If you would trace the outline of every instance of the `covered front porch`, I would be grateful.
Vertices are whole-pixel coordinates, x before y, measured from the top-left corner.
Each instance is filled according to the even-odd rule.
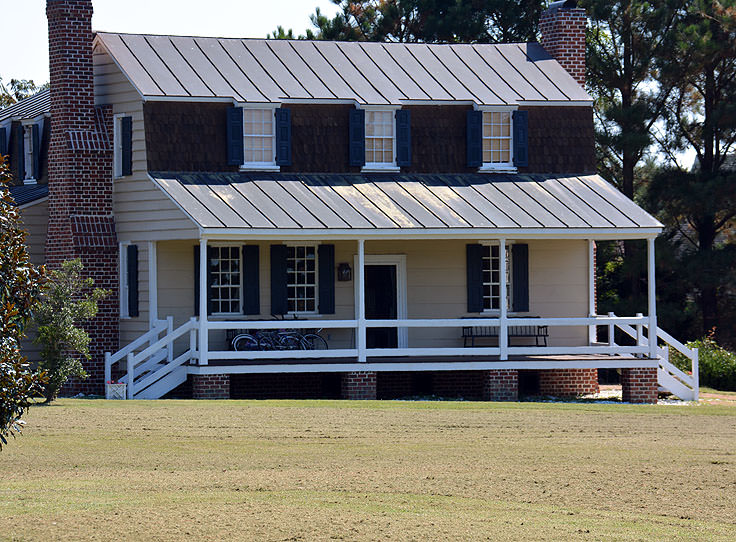
[[[657,328],[653,242],[662,226],[598,177],[503,176],[305,175],[196,175],[160,173],[150,177],[198,226],[198,239],[148,241],[148,330],[108,359],[108,367],[127,358],[130,397],[155,385],[155,374],[178,375],[152,396],[189,374],[203,378],[234,374],[423,371],[593,370],[601,367],[659,372],[667,354],[652,337],[669,337]],[[641,239],[648,246],[648,314],[597,315],[595,296],[595,240]],[[666,378],[682,381],[685,377],[666,367]],[[626,340],[615,342],[617,330]]]
[[[468,305],[468,246],[478,246],[477,239],[324,239],[315,241],[205,238],[198,240],[198,253],[212,255],[211,246],[259,246],[259,253],[267,255],[271,246],[334,246],[330,251],[315,250],[314,269],[320,267],[319,256],[335,252],[327,267],[337,276],[341,263],[350,262],[350,280],[335,280],[331,313],[271,315],[272,265],[268,258],[259,258],[259,314],[224,315],[213,313],[212,258],[198,258],[198,286],[192,285],[190,301],[196,301],[199,315],[181,314],[160,319],[161,311],[170,312],[173,300],[182,301],[182,290],[162,275],[161,258],[168,258],[181,243],[153,242],[149,244],[149,311],[152,318],[150,330],[107,359],[109,372],[118,361],[128,367],[133,367],[133,385],[128,387],[129,397],[154,396],[181,383],[187,376],[208,377],[223,375],[309,373],[373,373],[406,372],[593,370],[601,368],[663,370],[669,352],[656,341],[648,341],[649,329],[656,329],[653,237],[648,240],[650,267],[650,314],[625,316],[595,314],[595,242],[590,239],[526,238],[517,232],[512,243],[504,237],[483,241],[508,257],[497,259],[495,272],[510,279],[497,283],[499,306],[473,313]],[[376,305],[366,298],[367,272],[372,266],[393,266],[394,273],[383,289],[394,289],[392,318],[371,317]],[[242,333],[253,337],[315,333],[324,339],[324,348],[287,347],[277,348],[251,344],[249,348],[234,349],[232,339]],[[528,298],[525,312],[514,311],[513,275],[506,267],[514,264],[511,245],[527,246]],[[659,336],[690,356],[694,354],[659,330]],[[480,331],[472,344],[465,336],[469,328]],[[681,382],[689,375],[676,375],[674,366],[668,376]],[[625,335],[630,340],[615,342],[616,336]],[[241,248],[241,258],[254,253]],[[454,270],[446,263],[460,259]],[[315,308],[326,304],[315,299]],[[247,272],[241,259],[240,270]]]

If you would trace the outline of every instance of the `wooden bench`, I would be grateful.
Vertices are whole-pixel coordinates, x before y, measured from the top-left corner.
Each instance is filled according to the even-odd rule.
[[[510,325],[507,327],[509,339],[514,338],[535,338],[535,346],[547,346],[548,326],[544,325]],[[468,341],[471,347],[475,346],[475,338],[498,338],[499,334],[499,326],[465,326],[462,328],[463,346],[468,348]]]

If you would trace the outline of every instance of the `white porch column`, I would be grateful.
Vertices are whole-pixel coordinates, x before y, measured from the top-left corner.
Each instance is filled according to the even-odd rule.
[[[657,325],[656,308],[655,256],[655,238],[647,238],[648,268],[648,298],[649,326],[648,332],[650,352],[650,358],[654,359],[658,357]]]
[[[500,360],[508,360],[508,336],[507,313],[507,282],[506,239],[503,238],[499,240],[499,252],[500,292],[499,290],[500,298],[499,302],[500,308],[499,346],[500,352]]]
[[[159,318],[158,313],[157,280],[157,244],[154,240],[148,243],[148,270],[149,292],[149,329],[152,329]]]
[[[358,354],[358,362],[366,362],[366,330],[365,307],[365,240],[359,238],[358,243],[358,268],[356,271],[356,277],[355,286],[358,290],[357,298],[358,302],[356,318],[358,322],[357,332]]]
[[[207,326],[208,322],[207,315],[208,304],[207,271],[208,262],[207,249],[207,240],[203,238],[200,241],[199,291],[199,365],[208,365],[208,331]]]
[[[589,238],[588,243],[588,270],[589,274],[588,281],[588,291],[589,311],[588,316],[592,317],[596,316],[595,281],[596,272],[595,265],[595,241]],[[593,345],[597,339],[596,326],[591,324],[588,328],[588,335],[589,345]]]

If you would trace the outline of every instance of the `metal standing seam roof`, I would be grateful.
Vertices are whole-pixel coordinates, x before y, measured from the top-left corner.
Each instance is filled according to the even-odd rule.
[[[150,177],[200,228],[224,231],[228,229],[327,230],[353,230],[500,229],[545,229],[580,230],[662,228],[661,224],[599,176],[446,174],[411,175],[232,173],[183,173],[149,172]]]
[[[47,197],[48,195],[48,184],[37,184],[35,185],[21,185],[9,187],[10,193],[18,207],[30,204]]]
[[[50,93],[49,89],[45,89],[36,94],[0,110],[0,122],[10,119],[33,119],[42,115],[50,113]]]
[[[399,105],[414,102],[468,101],[483,106],[514,105],[529,101],[570,102],[592,102],[591,98],[559,64],[538,43],[494,44],[464,44],[380,43],[217,38],[123,34],[99,32],[97,38],[144,98],[231,99],[237,102],[276,103],[286,100],[352,100],[361,105]]]

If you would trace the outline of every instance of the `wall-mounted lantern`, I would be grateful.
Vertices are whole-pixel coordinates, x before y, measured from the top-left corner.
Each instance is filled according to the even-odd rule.
[[[352,269],[348,263],[343,262],[338,265],[338,269],[337,274],[338,281],[352,281]]]

